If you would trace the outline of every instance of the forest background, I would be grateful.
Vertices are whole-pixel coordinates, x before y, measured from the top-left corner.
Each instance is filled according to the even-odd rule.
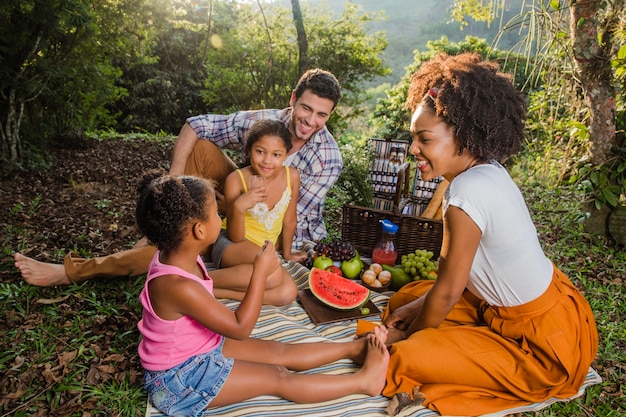
[[[596,364],[605,382],[574,403],[553,406],[541,415],[622,415],[626,410],[623,393],[626,333],[624,283],[626,258],[617,233],[609,233],[609,220],[625,205],[624,86],[626,62],[624,0],[584,2],[595,6],[585,18],[566,1],[386,0],[336,1],[132,0],[9,0],[0,4],[0,198],[2,255],[0,273],[0,353],[0,415],[140,415],[146,398],[138,382],[141,374],[136,355],[139,280],[114,284],[96,281],[66,288],[33,288],[19,280],[10,258],[16,249],[42,260],[59,262],[68,249],[90,257],[125,248],[138,238],[133,219],[134,182],[144,168],[167,167],[173,140],[186,117],[206,112],[226,113],[240,109],[283,108],[304,66],[329,68],[340,80],[345,94],[329,124],[344,154],[345,171],[328,197],[325,217],[332,237],[340,236],[341,206],[352,201],[366,206],[371,200],[367,137],[408,140],[405,101],[408,75],[436,52],[474,51],[499,62],[525,94],[529,104],[528,140],[523,152],[506,164],[525,194],[547,252],[584,291],[597,314],[602,344]],[[607,150],[594,152],[599,132],[592,127],[599,107],[605,106],[611,116]],[[597,233],[589,233],[587,222],[596,213],[603,213]],[[577,44],[581,32],[591,35],[587,49]],[[300,6],[302,28],[298,27],[294,4]],[[306,49],[302,48],[302,31],[306,36]]]

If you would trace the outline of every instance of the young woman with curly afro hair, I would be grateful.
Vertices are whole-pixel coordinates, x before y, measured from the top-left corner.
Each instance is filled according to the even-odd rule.
[[[389,332],[390,360],[384,394],[391,397],[404,391],[412,395],[419,390],[426,406],[445,415],[478,415],[543,401],[551,397],[566,398],[577,393],[597,352],[598,338],[593,314],[587,301],[564,274],[545,256],[522,194],[501,163],[520,149],[524,139],[525,101],[508,76],[498,71],[497,64],[483,61],[478,54],[467,53],[456,56],[440,55],[422,65],[412,77],[407,104],[412,113],[410,151],[415,157],[423,180],[443,176],[449,183],[443,202],[444,231],[437,280],[412,282],[391,297],[383,318]]]

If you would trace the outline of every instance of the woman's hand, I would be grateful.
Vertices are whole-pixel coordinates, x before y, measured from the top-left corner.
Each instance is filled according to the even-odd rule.
[[[384,322],[384,324],[388,329],[388,338],[386,343],[388,346],[398,341],[404,340],[411,335],[409,328],[419,315],[423,301],[419,298],[402,306],[397,308],[388,316]]]
[[[390,329],[395,329],[401,331],[406,331],[412,322],[414,321],[418,314],[420,305],[419,300],[421,299],[416,299],[396,309],[388,316],[384,322],[385,326]]]
[[[387,328],[388,333],[386,342],[385,342],[387,346],[389,346],[394,343],[400,341],[405,340],[408,336],[405,331],[400,330],[396,328],[391,328]]]

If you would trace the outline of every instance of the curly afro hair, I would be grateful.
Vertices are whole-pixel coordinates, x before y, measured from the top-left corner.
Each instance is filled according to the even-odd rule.
[[[501,161],[518,152],[524,140],[524,126],[526,118],[526,106],[524,98],[511,81],[511,77],[498,71],[497,63],[485,61],[476,53],[465,53],[453,56],[441,52],[431,60],[426,62],[412,75],[406,105],[413,113],[419,105],[428,108],[454,128],[456,137],[462,150],[466,149],[481,160],[494,160]]]
[[[170,176],[154,170],[145,173],[137,187],[138,197],[136,209],[136,219],[139,230],[161,251],[170,251],[179,247],[182,242],[186,228],[195,222],[206,220],[208,214],[207,205],[210,199],[215,196],[214,185],[211,181],[197,177],[187,176]]]

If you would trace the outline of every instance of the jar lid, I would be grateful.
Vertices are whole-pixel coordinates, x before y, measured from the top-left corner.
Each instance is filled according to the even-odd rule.
[[[382,228],[383,232],[388,233],[397,233],[399,226],[386,219],[382,220],[380,220],[380,223],[382,223]]]

